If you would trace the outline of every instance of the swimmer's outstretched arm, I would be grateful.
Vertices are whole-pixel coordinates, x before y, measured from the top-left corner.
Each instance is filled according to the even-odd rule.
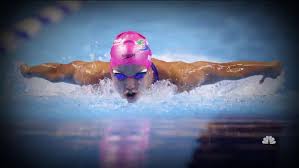
[[[74,69],[72,65],[71,64],[67,64],[49,63],[45,63],[43,64],[42,64],[34,66],[29,66],[25,64],[22,64],[20,67],[21,73],[26,77],[40,77],[54,82],[57,81],[61,81],[67,79],[65,78],[70,78],[72,77],[74,73]]]
[[[235,61],[237,62],[219,63],[203,62],[199,62],[191,63],[196,66],[194,67],[198,67],[200,68],[204,71],[205,75],[205,79],[203,83],[203,84],[207,84],[214,83],[221,80],[235,80],[255,75],[263,75],[263,77],[260,81],[261,84],[263,82],[265,78],[269,77],[271,78],[275,78],[280,75],[280,74],[282,70],[282,64],[278,61],[265,62],[247,61]]]
[[[264,75],[260,82],[262,83],[266,77],[276,78],[281,73],[282,67],[281,63],[277,61],[267,62],[241,61],[236,62],[220,63],[207,62],[201,61],[191,63],[181,62],[183,61],[168,62],[156,59],[153,59],[153,61],[157,67],[159,72],[160,79],[164,79],[169,80],[173,83],[178,86],[178,91],[182,91],[189,90],[199,85],[209,84],[217,82],[223,80],[235,80],[247,77],[254,75]]]
[[[98,83],[100,79],[107,77],[109,78],[109,63],[105,62],[98,61],[92,62],[74,61],[68,64],[50,63],[46,63],[38,65],[33,66],[29,66],[25,64],[20,65],[20,70],[24,77],[38,77],[43,78],[52,82],[66,82],[83,85],[94,84]]]

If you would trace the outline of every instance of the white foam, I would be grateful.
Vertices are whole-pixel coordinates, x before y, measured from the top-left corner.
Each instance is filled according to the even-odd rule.
[[[270,78],[266,78],[262,84],[259,83],[263,76],[259,75],[253,76],[238,80],[226,80],[213,84],[205,85],[198,87],[190,92],[190,94],[201,95],[207,97],[223,96],[230,97],[237,97],[264,96],[276,94],[279,90],[283,89],[284,85],[284,73],[281,73],[283,74],[279,76],[275,79]]]

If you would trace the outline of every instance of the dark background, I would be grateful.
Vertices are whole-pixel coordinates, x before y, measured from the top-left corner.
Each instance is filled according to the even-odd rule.
[[[274,16],[281,22],[281,26],[282,30],[286,31],[289,37],[289,53],[293,56],[286,58],[292,63],[291,67],[298,67],[298,53],[299,43],[298,32],[299,28],[298,23],[298,6],[295,2],[269,1],[224,1],[222,2],[235,3],[243,3],[247,5],[249,9],[258,7],[264,9],[269,14]],[[13,24],[14,20],[19,17],[18,12],[32,5],[30,1],[25,2],[15,1],[7,1],[1,2],[0,9],[0,14],[1,18],[0,23],[0,28],[6,28]],[[5,150],[1,150],[3,155],[2,160],[7,161],[10,157],[11,148],[10,147],[15,145],[6,138],[14,128],[10,127],[9,118],[4,114],[9,114],[10,110],[9,103],[1,99],[1,121],[0,121],[2,141],[0,146],[3,146]],[[298,135],[299,129],[298,125],[299,119],[298,111],[294,111],[290,116],[293,122],[291,131],[294,136],[292,142],[298,142]],[[294,157],[298,156],[296,151],[297,145],[295,144],[291,144],[293,145],[289,152],[287,160],[288,160],[290,165],[296,161]],[[290,87],[295,89],[298,91],[299,86],[298,79],[298,70],[294,68],[294,72],[292,75],[294,82]],[[5,76],[6,63],[7,59],[2,56],[0,57],[1,61],[1,71],[0,75]],[[192,4],[192,1],[186,1],[186,4]],[[297,102],[299,103],[298,99]]]

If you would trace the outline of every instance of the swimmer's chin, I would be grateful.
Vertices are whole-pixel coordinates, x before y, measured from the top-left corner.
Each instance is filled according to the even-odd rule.
[[[133,103],[137,101],[137,98],[126,98],[128,102],[129,103]]]

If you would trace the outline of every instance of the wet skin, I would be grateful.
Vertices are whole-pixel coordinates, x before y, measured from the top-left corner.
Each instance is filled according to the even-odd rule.
[[[122,97],[127,99],[129,103],[130,102],[135,102],[142,93],[142,90],[146,89],[150,87],[153,81],[152,73],[151,69],[146,69],[146,67],[145,66],[135,65],[123,65],[121,66],[116,67],[110,72],[112,78],[113,84],[116,89],[121,95]],[[115,76],[118,73],[120,73],[130,77],[123,80],[118,80]],[[133,76],[138,73],[142,73],[140,72],[145,72],[145,76],[144,77],[140,79],[136,79],[131,76]]]
[[[282,64],[278,61],[261,62],[253,61],[241,61],[222,63],[218,63],[199,61],[188,63],[180,61],[168,62],[152,58],[152,61],[157,68],[160,80],[168,80],[172,83],[177,86],[177,92],[188,91],[197,86],[214,83],[223,80],[236,80],[255,75],[264,75],[260,82],[262,83],[266,77],[275,78],[280,75],[282,68]],[[143,89],[150,87],[153,81],[153,73],[151,69],[148,69],[146,75],[141,79],[128,78],[124,80],[119,80],[115,78],[114,73],[110,71],[109,62],[96,61],[92,62],[74,61],[68,64],[48,63],[33,66],[29,66],[25,64],[20,65],[20,70],[24,77],[40,77],[53,82],[69,82],[82,85],[98,84],[100,80],[107,78],[112,79],[114,85],[119,94],[130,102],[136,101],[141,94]],[[128,76],[132,76],[137,73],[143,70],[146,67],[135,65],[122,65],[124,66],[114,67],[113,69]]]

